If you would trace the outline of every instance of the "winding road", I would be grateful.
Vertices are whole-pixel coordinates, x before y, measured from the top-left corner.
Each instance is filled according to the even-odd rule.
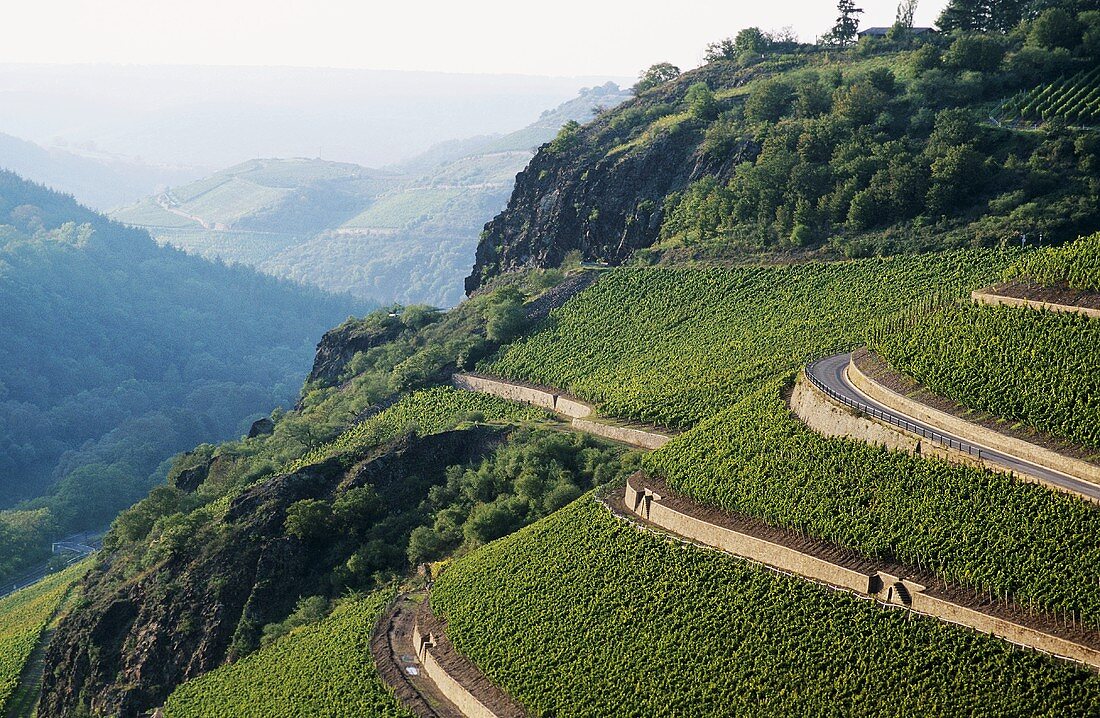
[[[1100,501],[1100,486],[1079,479],[1018,457],[968,440],[943,429],[903,414],[869,397],[851,383],[846,373],[851,360],[851,353],[843,353],[815,361],[807,366],[806,373],[811,382],[825,391],[830,397],[862,412],[929,439],[936,443],[969,453],[1013,472],[1030,476],[1044,482]]]

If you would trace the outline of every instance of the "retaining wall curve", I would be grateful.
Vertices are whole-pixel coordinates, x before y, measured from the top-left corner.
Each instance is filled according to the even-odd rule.
[[[854,360],[848,366],[848,378],[853,385],[868,396],[895,411],[952,433],[972,443],[986,446],[1028,462],[1049,468],[1082,481],[1100,485],[1100,466],[1068,456],[978,425],[934,408],[898,393],[882,385],[861,370]]]

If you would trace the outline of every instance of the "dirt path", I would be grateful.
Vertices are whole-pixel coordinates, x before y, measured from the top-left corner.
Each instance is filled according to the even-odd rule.
[[[421,718],[465,718],[464,714],[444,696],[436,685],[424,672],[413,645],[413,629],[419,604],[406,594],[398,597],[380,620],[371,641],[372,654],[382,678],[394,691],[401,702]]]

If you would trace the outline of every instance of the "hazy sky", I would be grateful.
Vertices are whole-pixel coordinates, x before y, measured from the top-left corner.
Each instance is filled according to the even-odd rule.
[[[767,29],[790,25],[807,41],[827,30],[835,16],[835,0],[659,0],[552,0],[535,3],[521,0],[191,0],[176,2],[151,0],[42,0],[8,4],[0,31],[0,63],[86,63],[268,65],[564,75],[632,76],[654,61],[668,60],[687,68],[699,64],[703,45],[752,24]],[[894,20],[895,0],[862,0],[864,25],[888,25]],[[917,24],[932,24],[946,0],[924,0],[918,9]]]

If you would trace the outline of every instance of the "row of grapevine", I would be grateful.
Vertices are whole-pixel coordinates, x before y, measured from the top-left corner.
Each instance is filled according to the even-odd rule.
[[[83,562],[61,572],[51,575],[32,585],[0,600],[0,712],[4,711],[18,685],[19,679],[25,665],[45,629],[76,582],[88,568],[88,562]]]
[[[1007,103],[1006,110],[1010,113],[1025,119],[1044,120],[1059,118],[1082,124],[1095,124],[1100,122],[1100,68],[1093,68],[1036,88],[1028,92],[1022,93]]]
[[[1088,716],[1100,711],[1100,676],[947,623],[880,608],[873,603],[696,547],[670,543],[614,519],[594,501],[582,499],[556,515],[454,562],[436,581],[431,598],[433,610],[448,620],[448,633],[456,648],[536,715],[565,717],[626,716],[879,716],[883,715]]]
[[[1100,232],[1059,247],[1049,248],[1025,255],[1007,269],[1005,275],[1006,279],[1026,279],[1047,286],[1062,286],[1085,291],[1100,292]]]
[[[166,718],[335,718],[369,716],[373,718],[412,718],[412,714],[401,706],[379,677],[369,649],[370,636],[381,611],[393,595],[383,592],[363,598],[345,600],[330,616],[318,623],[295,630],[287,636],[235,663],[224,666],[182,685],[173,692],[163,708]]]
[[[600,405],[602,412],[651,424],[686,428],[718,412],[775,375],[794,370],[831,351],[861,343],[868,323],[876,317],[892,314],[941,289],[963,297],[971,288],[996,279],[1016,255],[989,251],[962,251],[928,255],[869,259],[850,262],[788,266],[686,269],[621,269],[606,273],[600,281],[557,311],[543,330],[513,344],[499,359],[482,368],[490,373],[559,387]]]
[[[777,380],[645,459],[646,470],[664,477],[670,485],[700,503],[717,506],[822,539],[873,558],[894,561],[932,572],[952,585],[1004,599],[1100,630],[1100,510],[1081,500],[997,473],[936,460],[925,459],[852,440],[829,439],[812,431],[792,415],[781,395],[782,380]]]
[[[1081,315],[961,303],[944,304],[938,311],[915,315],[904,331],[873,332],[870,346],[896,368],[935,392],[972,408],[1024,423],[1083,446],[1100,449],[1100,323]]]
[[[547,412],[485,394],[462,391],[447,387],[438,387],[409,394],[392,406],[362,422],[356,424],[332,441],[309,452],[293,462],[287,470],[292,471],[340,454],[352,454],[377,446],[408,431],[414,430],[421,435],[439,432],[466,420],[489,421],[536,421],[550,417]]]

